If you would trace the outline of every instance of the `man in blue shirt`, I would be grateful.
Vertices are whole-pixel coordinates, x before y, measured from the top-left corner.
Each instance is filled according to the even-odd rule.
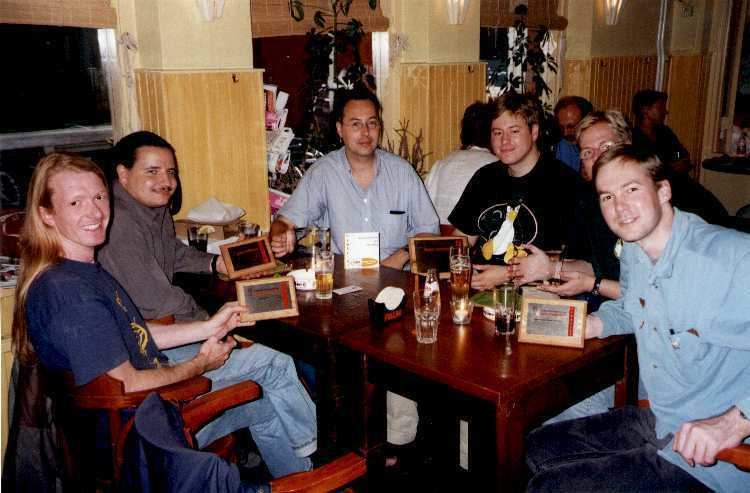
[[[285,255],[294,249],[294,228],[310,226],[331,227],[333,253],[343,253],[346,232],[378,232],[380,236],[380,259],[383,266],[401,269],[409,261],[409,255],[406,249],[408,238],[421,233],[439,234],[439,219],[423,183],[411,165],[399,157],[378,148],[381,130],[380,105],[375,95],[364,87],[338,92],[334,110],[337,131],[343,142],[343,147],[318,160],[307,172],[292,195],[280,211],[271,228],[272,248],[277,257]]]
[[[346,232],[379,232],[381,266],[402,269],[409,260],[407,242],[409,237],[421,234],[439,234],[439,219],[423,183],[412,166],[401,158],[378,148],[382,125],[380,104],[376,96],[364,87],[356,87],[351,90],[341,90],[336,95],[334,111],[337,132],[343,143],[343,147],[330,153],[312,165],[279,213],[271,228],[272,250],[278,257],[293,252],[295,239],[294,228],[307,226],[330,227],[332,236],[332,251],[338,254],[343,253]],[[418,416],[415,402],[389,392],[387,399],[387,442],[400,445],[412,442],[416,436]]]
[[[750,327],[748,311],[750,304],[750,235],[707,224],[697,216],[672,208],[670,183],[663,178],[663,164],[654,156],[629,146],[614,147],[601,156],[594,169],[594,180],[603,216],[614,233],[625,241],[621,256],[620,299],[604,303],[600,310],[587,319],[586,337],[605,337],[616,334],[635,333],[642,380],[650,400],[651,408],[621,408],[608,413],[540,428],[529,435],[527,461],[534,474],[527,491],[588,491],[610,489],[621,491],[747,491],[750,475],[727,463],[715,463],[717,451],[738,445],[750,437]]]
[[[593,105],[585,98],[578,96],[565,96],[559,100],[554,109],[555,120],[558,126],[559,133],[561,138],[554,147],[556,158],[577,172],[580,170],[581,162],[579,155],[579,150],[576,141],[576,127],[581,120],[593,111]]]

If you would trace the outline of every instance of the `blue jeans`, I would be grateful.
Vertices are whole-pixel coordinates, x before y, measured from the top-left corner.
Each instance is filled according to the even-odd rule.
[[[627,407],[616,409],[604,414],[542,426],[529,434],[526,441],[526,461],[533,475],[526,492],[536,493],[564,491],[587,492],[618,491],[626,492],[639,491],[670,492],[707,492],[711,490],[687,472],[658,455],[658,451],[669,444],[671,435],[658,440],[655,433],[655,417],[649,409]]]
[[[614,405],[614,386],[611,386],[581,401],[565,410],[558,415],[544,422],[544,425],[547,425],[563,421],[591,416],[597,414],[608,412]]]
[[[247,348],[233,350],[225,365],[204,374],[212,383],[212,389],[216,390],[248,379],[255,380],[263,389],[262,399],[230,409],[201,429],[196,436],[198,446],[202,447],[227,434],[244,427],[248,427],[263,459],[272,475],[276,477],[311,469],[312,464],[308,456],[317,449],[317,430],[315,405],[298,379],[294,363],[290,356],[257,343]],[[173,364],[192,359],[202,346],[197,343],[163,351]]]

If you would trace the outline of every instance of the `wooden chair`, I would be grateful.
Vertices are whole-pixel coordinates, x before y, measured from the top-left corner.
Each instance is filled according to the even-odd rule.
[[[742,444],[732,448],[721,450],[717,455],[717,460],[730,463],[739,469],[746,471],[750,471],[750,445]],[[639,407],[650,407],[650,402],[645,399],[638,401]]]
[[[259,398],[261,394],[260,388],[255,382],[247,381],[210,393],[211,381],[205,377],[199,376],[173,384],[145,391],[125,392],[123,383],[104,374],[84,386],[76,386],[73,374],[68,371],[51,373],[54,395],[58,409],[62,413],[64,442],[66,447],[71,443],[71,435],[78,424],[75,419],[78,410],[102,411],[107,414],[109,428],[108,441],[111,448],[112,480],[117,484],[123,459],[122,454],[125,439],[132,426],[132,419],[123,419],[122,411],[136,408],[152,392],[156,392],[165,399],[176,403],[181,406],[189,402],[199,401],[209,408],[219,408],[224,409]],[[209,446],[212,450],[227,458],[231,458],[233,439],[229,436],[220,439]],[[66,468],[71,477],[79,478],[78,465],[67,463]]]
[[[217,459],[204,452],[193,451],[195,433],[225,409],[201,398],[189,403],[176,414],[176,409],[152,394],[136,412],[135,421],[127,447],[127,470],[122,472],[123,486],[133,489],[146,489],[170,492],[192,491],[195,485],[205,481],[218,487],[217,491],[236,491],[248,489],[252,491],[268,491],[267,486],[274,493],[321,493],[339,489],[364,475],[366,471],[365,459],[353,453],[348,453],[312,471],[296,473],[270,481],[268,485],[262,485],[246,483],[241,480],[236,466]]]

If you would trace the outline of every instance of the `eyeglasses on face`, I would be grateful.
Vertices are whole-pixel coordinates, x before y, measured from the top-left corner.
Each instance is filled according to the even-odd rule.
[[[349,128],[356,132],[361,132],[365,127],[370,131],[374,131],[380,128],[381,124],[379,120],[373,118],[369,120],[365,121],[357,120],[351,121],[343,125]]]
[[[580,151],[580,159],[585,160],[591,159],[594,154],[595,150],[587,147]],[[601,153],[605,152],[618,143],[611,141],[606,141],[599,144],[598,149]]]

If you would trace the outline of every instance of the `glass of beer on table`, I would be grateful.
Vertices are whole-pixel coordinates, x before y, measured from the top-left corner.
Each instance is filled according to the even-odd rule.
[[[450,257],[449,257],[451,276],[451,287],[452,299],[468,298],[470,284],[471,262],[468,249],[466,245],[461,244],[450,247]]]
[[[315,295],[317,299],[332,299],[334,262],[334,257],[331,251],[319,249],[315,249],[313,261],[313,266],[315,274],[316,284],[316,290]]]

